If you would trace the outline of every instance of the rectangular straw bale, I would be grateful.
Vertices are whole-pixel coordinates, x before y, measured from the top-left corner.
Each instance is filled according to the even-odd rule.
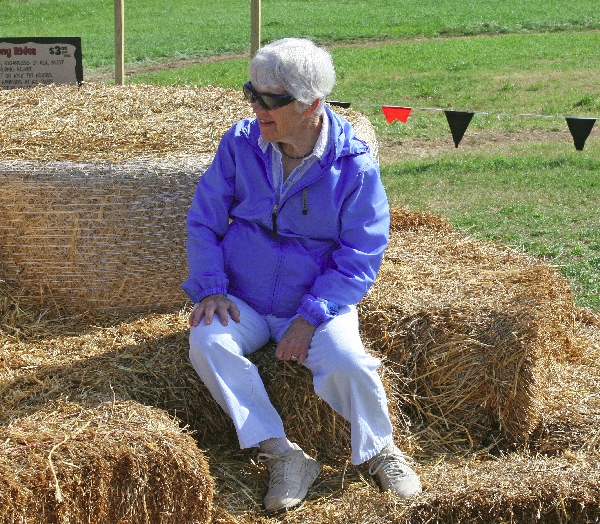
[[[281,415],[288,438],[296,442],[308,453],[317,454],[322,457],[347,459],[350,454],[350,429],[348,423],[315,394],[310,371],[305,367],[278,360],[275,356],[276,345],[271,343],[249,357],[258,367],[266,389],[274,406]]]
[[[531,445],[533,449],[546,454],[557,454],[565,451],[600,452],[600,315],[589,310],[581,310],[581,314],[577,320],[577,334],[581,339],[582,353],[580,357],[567,362],[548,360],[545,374],[549,379],[541,401],[540,420],[531,438]]]
[[[0,521],[7,523],[106,523],[129,522],[153,524],[164,523],[206,523],[210,521],[212,509],[213,483],[206,460],[189,434],[179,428],[176,422],[164,412],[132,402],[112,402],[89,408],[70,402],[56,402],[29,416],[14,420],[10,425],[0,428]]]
[[[223,133],[237,121],[254,115],[241,90],[211,86],[202,87],[145,85],[111,86],[103,84],[85,83],[81,86],[60,85],[40,86],[24,90],[0,90],[0,121],[2,125],[0,136],[0,157],[5,160],[95,162],[123,163],[138,158],[153,159],[180,158],[208,154],[213,156]],[[365,116],[351,109],[335,107],[336,111],[353,124],[358,137],[368,144],[374,157],[378,157],[378,144],[373,127]]]
[[[597,522],[600,518],[600,497],[598,460],[596,456],[581,454],[550,458],[519,453],[514,453],[497,459],[481,460],[461,459],[437,462],[417,468],[424,485],[424,494],[409,500],[402,500],[359,487],[347,491],[333,503],[310,507],[298,512],[285,522],[309,524],[325,521],[325,516],[338,515],[344,522],[384,524],[400,523],[423,524],[427,523],[484,524],[508,523],[531,524],[569,522],[586,523]]]
[[[591,523],[600,521],[600,472],[597,454],[573,453],[550,457],[518,452],[499,457],[457,458],[433,461],[415,466],[424,486],[423,494],[405,501],[380,490],[366,478],[343,482],[343,472],[338,472],[337,490],[333,494],[324,490],[319,481],[312,487],[310,499],[298,509],[285,514],[285,524],[321,524],[325,522],[340,522],[354,524],[429,524],[433,523],[478,524],[516,523],[521,524]],[[266,518],[252,514],[243,514],[243,508],[248,505],[248,500],[240,498],[239,506],[230,507],[230,512],[239,516],[233,521],[237,524],[274,523],[280,522],[279,518]],[[265,490],[254,491],[255,500],[259,501]],[[225,465],[228,472],[235,473],[233,465]],[[336,483],[331,479],[326,487],[333,488]]]
[[[0,357],[6,366],[0,372],[0,422],[32,414],[48,403],[67,397],[91,406],[113,399],[125,400],[129,399],[166,410],[191,428],[202,447],[216,446],[232,449],[238,448],[237,437],[230,419],[221,409],[201,382],[188,359],[189,352],[187,313],[176,314],[155,314],[119,321],[113,318],[91,317],[63,319],[56,323],[51,321],[23,328],[28,340],[0,343]],[[314,393],[311,374],[306,368],[280,362],[274,355],[274,345],[270,344],[250,357],[258,366],[272,400],[280,412],[289,435],[307,450],[329,460],[348,460],[350,437],[348,424]],[[398,438],[408,438],[406,419],[396,421]],[[388,388],[389,376],[382,376],[384,384]],[[409,448],[409,442],[403,442],[405,450]]]
[[[38,86],[33,88],[0,91],[0,121],[2,125],[0,136],[0,157],[5,160],[95,162],[123,163],[138,158],[177,158],[207,154],[213,155],[223,132],[241,118],[252,116],[252,110],[239,90],[221,88],[212,86],[206,87],[142,85],[110,86],[103,84],[85,83],[81,86],[60,85]]]
[[[381,351],[404,378],[398,385],[403,401],[396,408],[408,410],[420,424],[420,442],[430,450],[460,451],[491,445],[501,438],[511,442],[525,442],[540,418],[539,403],[546,381],[544,361],[548,359],[559,361],[573,357],[580,351],[574,332],[575,310],[570,286],[552,267],[534,258],[489,243],[479,242],[456,232],[438,217],[396,210],[393,215],[390,243],[377,281],[360,306],[363,331],[374,347]]]
[[[8,423],[15,418],[30,416],[49,404],[67,397],[90,407],[112,400],[131,400],[165,410],[191,428],[202,446],[219,445],[236,447],[237,439],[231,421],[222,411],[198,377],[189,361],[188,327],[183,314],[155,314],[142,317],[120,319],[95,317],[89,318],[83,317],[80,325],[77,317],[61,320],[65,325],[58,328],[51,323],[39,326],[39,332],[22,341],[0,344],[0,357],[5,365],[0,370],[0,423]]]
[[[179,285],[188,276],[185,249],[187,212],[198,180],[210,161],[210,157],[197,157],[186,161],[151,163],[138,161],[124,164],[23,163],[0,166],[0,207],[3,217],[0,227],[0,246],[4,254],[3,271],[5,280],[20,292],[22,301],[39,305],[61,302],[67,310],[75,312],[90,309],[109,312],[161,310],[182,307],[187,301]]]
[[[38,86],[32,89],[0,91],[0,180],[3,190],[0,194],[0,254],[4,261],[0,273],[21,295],[23,302],[51,304],[59,303],[71,313],[89,309],[112,313],[168,310],[182,306],[187,300],[178,285],[188,276],[185,255],[185,219],[197,181],[209,164],[225,131],[238,120],[254,116],[241,91],[210,86],[201,88],[145,85],[115,86],[84,84],[80,86]],[[357,135],[368,143],[375,157],[379,151],[374,130],[367,117],[352,110],[339,108],[340,113],[356,126]]]

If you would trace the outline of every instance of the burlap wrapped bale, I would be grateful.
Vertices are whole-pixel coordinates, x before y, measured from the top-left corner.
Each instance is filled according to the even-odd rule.
[[[33,415],[14,418],[8,426],[0,428],[0,521],[7,523],[61,523],[76,524],[91,523],[202,524],[211,521],[213,484],[206,461],[193,439],[179,428],[174,420],[164,412],[130,402],[111,402],[89,409],[72,402],[51,403]]]
[[[0,276],[18,291],[22,301],[39,304],[60,303],[68,311],[75,312],[88,309],[110,312],[160,311],[184,306],[186,299],[179,286],[187,276],[185,218],[198,180],[210,163],[222,134],[237,120],[252,116],[252,110],[239,91],[229,89],[149,86],[107,86],[86,84],[80,88],[73,86],[47,86],[31,89],[0,92],[0,119],[4,123],[0,139],[0,214]],[[373,128],[367,118],[349,109],[335,108],[355,125],[357,132],[377,156],[377,142]]]
[[[443,220],[438,217],[396,210],[393,214],[391,240],[377,281],[360,306],[362,325],[366,335],[398,371],[400,396],[397,409],[406,409],[414,421],[420,421],[417,427],[421,444],[430,451],[466,451],[494,445],[499,442],[524,443],[540,419],[540,402],[547,381],[548,359],[559,361],[575,357],[580,351],[574,331],[575,310],[570,286],[555,269],[539,260],[493,244],[476,241],[456,232]]]

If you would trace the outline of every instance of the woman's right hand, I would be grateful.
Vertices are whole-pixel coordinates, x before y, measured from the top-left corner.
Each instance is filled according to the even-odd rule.
[[[200,321],[204,318],[204,324],[207,325],[211,324],[215,313],[219,316],[222,325],[227,326],[229,319],[229,315],[235,322],[240,323],[240,313],[236,303],[223,294],[214,294],[205,297],[198,303],[194,307],[189,318],[189,325],[195,327],[199,325]]]

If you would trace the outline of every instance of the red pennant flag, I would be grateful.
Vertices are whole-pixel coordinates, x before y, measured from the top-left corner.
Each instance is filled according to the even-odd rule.
[[[399,120],[403,123],[406,123],[408,119],[411,112],[412,108],[407,107],[391,106],[382,106],[382,110],[385,116],[388,123],[391,124],[395,120]]]

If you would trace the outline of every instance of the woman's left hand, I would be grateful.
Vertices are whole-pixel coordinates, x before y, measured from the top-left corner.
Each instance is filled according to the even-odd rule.
[[[293,320],[288,328],[284,333],[276,349],[276,355],[278,359],[292,361],[300,365],[306,360],[311,341],[316,328],[300,316]]]

